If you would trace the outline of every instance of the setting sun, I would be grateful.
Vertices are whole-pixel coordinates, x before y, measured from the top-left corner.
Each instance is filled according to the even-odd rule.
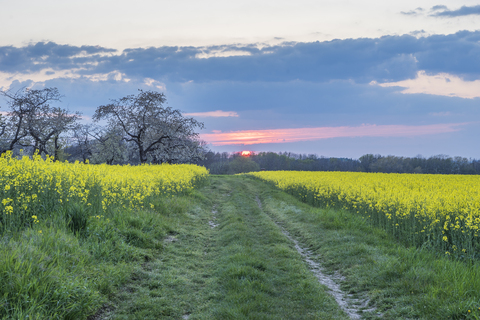
[[[241,154],[242,156],[249,157],[251,155],[251,151],[242,151]]]

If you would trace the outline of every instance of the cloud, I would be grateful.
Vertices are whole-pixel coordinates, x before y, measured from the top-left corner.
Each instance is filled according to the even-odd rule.
[[[77,46],[60,45],[50,42],[33,44],[20,48],[10,47],[0,47],[0,71],[8,75],[23,74],[42,74],[49,79],[67,72],[69,77],[89,77],[98,78],[102,75],[121,75],[122,79],[136,79],[143,82],[148,78],[161,84],[174,83],[225,81],[248,82],[287,82],[294,81],[327,82],[335,80],[350,80],[357,83],[382,82],[392,82],[415,78],[419,70],[424,70],[428,73],[446,73],[458,75],[470,79],[480,79],[480,65],[477,60],[480,53],[480,31],[474,32],[464,31],[449,35],[435,35],[418,37],[419,33],[413,35],[391,36],[370,39],[364,38],[305,43],[301,42],[267,46],[262,47],[258,44],[244,45],[228,45],[201,47],[169,47],[133,48],[118,52],[112,49],[92,46]]]
[[[98,46],[82,46],[60,45],[53,42],[39,42],[24,47],[18,48],[11,46],[0,47],[0,71],[13,73],[22,72],[37,72],[44,69],[49,68],[56,70],[74,69],[80,66],[85,67],[95,66],[101,58],[115,53],[118,50],[105,48]]]
[[[409,34],[414,36],[417,37],[426,36],[427,34],[428,33],[424,30],[423,29],[419,30],[415,30],[410,32]]]
[[[428,94],[453,97],[457,97],[469,99],[478,98],[480,97],[480,80],[470,81],[466,81],[457,76],[445,73],[441,73],[434,75],[428,75],[423,71],[419,71],[415,79],[404,80],[396,82],[378,84],[383,87],[401,87],[405,88],[401,92],[405,94]]]
[[[459,126],[467,125],[465,123],[451,123],[447,124],[438,124],[414,126],[404,125],[365,125],[354,127],[340,126],[342,127],[327,127],[307,128],[285,129],[259,130],[245,130],[229,132],[217,132],[201,135],[202,139],[215,146],[230,145],[244,145],[274,143],[286,143],[304,141],[310,141],[335,138],[356,137],[411,137],[444,133],[459,131]]]
[[[184,113],[183,115],[195,117],[216,117],[214,118],[221,117],[238,117],[239,115],[234,111],[229,111],[215,110],[217,111],[200,112],[188,113]]]
[[[206,59],[214,57],[222,57],[243,56],[249,56],[252,54],[251,53],[247,51],[229,50],[219,49],[221,50],[208,50],[205,52],[199,53],[195,55],[195,58],[204,59]]]
[[[13,83],[30,85],[35,83],[58,86],[67,85],[69,92],[75,97],[73,82],[89,87],[85,82],[100,83],[112,90],[109,86],[128,87],[130,93],[135,93],[137,88],[165,91],[170,100],[173,96],[180,103],[174,106],[189,112],[206,112],[226,107],[234,111],[276,109],[291,115],[295,112],[304,115],[320,110],[327,113],[342,112],[349,114],[373,113],[377,112],[390,113],[394,108],[401,109],[398,95],[395,101],[385,96],[399,90],[393,86],[404,86],[404,93],[420,93],[468,98],[477,96],[477,81],[480,77],[480,32],[461,31],[450,35],[434,35],[419,37],[408,35],[383,37],[371,39],[351,39],[306,43],[290,43],[261,47],[256,44],[246,45],[229,45],[202,47],[183,47],[133,48],[118,52],[112,49],[92,46],[78,46],[58,45],[52,42],[32,44],[20,48],[0,47],[0,87],[7,88]],[[376,90],[367,84],[373,81],[384,85]],[[108,98],[117,98],[121,92]]]
[[[429,16],[438,17],[457,17],[471,15],[480,15],[480,5],[472,6],[463,6],[460,8],[456,10],[449,10],[446,6],[440,5],[436,6],[435,6],[430,9],[434,12]]]
[[[409,16],[415,16],[420,14],[424,12],[425,10],[423,8],[419,7],[414,10],[412,10],[405,12],[404,11],[400,12],[401,14]]]
[[[411,10],[406,12],[404,11],[399,12],[404,15],[416,15],[419,13],[413,10]]]
[[[448,7],[444,5],[436,5],[432,7],[431,10],[431,11],[446,10],[448,9]]]

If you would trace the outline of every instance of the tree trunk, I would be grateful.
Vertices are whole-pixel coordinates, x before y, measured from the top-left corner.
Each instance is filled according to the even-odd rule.
[[[54,138],[54,161],[58,161],[59,159],[58,160],[59,152],[59,147],[58,142],[59,138],[57,134]]]

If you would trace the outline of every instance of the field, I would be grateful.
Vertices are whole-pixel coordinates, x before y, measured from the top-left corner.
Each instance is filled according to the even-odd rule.
[[[153,165],[131,166],[90,165],[77,162],[73,164],[57,162],[48,157],[44,160],[38,155],[32,160],[26,156],[19,160],[7,153],[0,156],[0,196],[2,200],[2,209],[3,213],[0,217],[0,228],[10,231],[34,226],[39,223],[49,225],[58,223],[57,219],[64,220],[65,215],[71,215],[67,222],[77,229],[83,227],[75,216],[75,211],[84,211],[89,215],[97,218],[104,217],[113,208],[142,208],[146,207],[154,208],[154,199],[159,196],[174,195],[178,193],[191,191],[198,184],[207,179],[208,171],[204,168],[191,165]]]
[[[399,174],[338,172],[279,172],[258,172],[249,174],[270,183],[310,204],[326,208],[346,209],[358,214],[374,225],[385,230],[407,246],[428,247],[445,254],[468,259],[478,259],[480,255],[480,180],[480,176]]]
[[[16,159],[7,154],[0,158],[0,188],[2,205],[0,233],[0,319],[83,319],[92,320],[125,319],[474,319],[480,318],[480,265],[477,258],[478,246],[475,209],[478,202],[478,179],[464,176],[394,175],[339,173],[261,172],[248,175],[222,176],[209,175],[205,168],[192,165],[164,165],[114,166],[56,162],[38,157]]]
[[[104,297],[133,273],[133,267],[150,254],[148,250],[162,247],[162,241],[174,222],[161,213],[175,213],[187,205],[176,197],[182,194],[187,194],[206,180],[208,173],[205,168],[192,165],[164,165],[118,166],[61,163],[39,157],[16,159],[8,153],[0,156],[0,186],[1,204],[0,227],[1,238],[0,257],[0,317],[4,319],[81,319],[102,305]]]

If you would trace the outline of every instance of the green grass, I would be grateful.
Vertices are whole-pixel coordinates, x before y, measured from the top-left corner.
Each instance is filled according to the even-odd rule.
[[[214,319],[340,319],[347,318],[333,299],[318,282],[290,242],[270,218],[259,207],[256,201],[259,188],[248,180],[237,177],[212,177],[212,186],[204,191],[216,206],[220,223],[216,245],[218,251],[217,272],[221,285],[220,290],[222,297],[214,314]]]
[[[72,206],[62,220],[53,225],[40,222],[16,232],[4,232],[0,242],[0,319],[7,319],[238,319],[347,319],[346,315],[317,280],[291,242],[282,232],[279,225],[313,253],[312,258],[323,265],[327,273],[339,272],[346,278],[341,284],[343,290],[355,296],[368,299],[377,310],[363,313],[363,319],[476,319],[480,317],[480,264],[458,261],[434,254],[426,249],[407,248],[384,232],[369,225],[358,216],[346,211],[325,210],[311,207],[261,181],[243,176],[211,176],[208,183],[194,191],[173,197],[154,199],[154,210],[109,208],[107,216],[92,216],[80,206]],[[263,206],[257,204],[257,196]]]
[[[433,253],[426,248],[407,248],[385,232],[368,224],[359,216],[348,211],[328,209],[314,208],[279,190],[265,188],[260,195],[266,212],[286,228],[292,234],[319,257],[319,261],[332,273],[339,270],[346,278],[341,287],[350,293],[368,297],[371,305],[375,306],[383,319],[480,319],[480,262],[463,262]],[[375,313],[364,313],[364,319],[377,318]]]
[[[129,280],[139,264],[162,251],[164,238],[178,223],[180,213],[186,211],[188,204],[182,198],[162,199],[164,206],[169,208],[168,214],[151,210],[141,210],[133,212],[125,209],[115,209],[110,217],[101,216],[93,217],[82,214],[81,207],[75,213],[77,221],[81,221],[81,227],[72,223],[72,217],[56,225],[46,225],[41,223],[20,232],[5,232],[1,240],[0,255],[0,319],[85,319],[89,314],[93,314]]]
[[[316,280],[298,254],[267,215],[260,210],[255,200],[256,189],[251,190],[249,182],[235,177],[214,177],[209,184],[187,198],[190,206],[181,224],[176,226],[175,231],[166,238],[163,252],[158,256],[138,266],[133,279],[112,299],[116,310],[104,318],[117,319],[154,319],[163,318],[180,319],[186,316],[189,320],[196,319],[347,319],[334,300]],[[209,222],[218,226],[212,228]]]

